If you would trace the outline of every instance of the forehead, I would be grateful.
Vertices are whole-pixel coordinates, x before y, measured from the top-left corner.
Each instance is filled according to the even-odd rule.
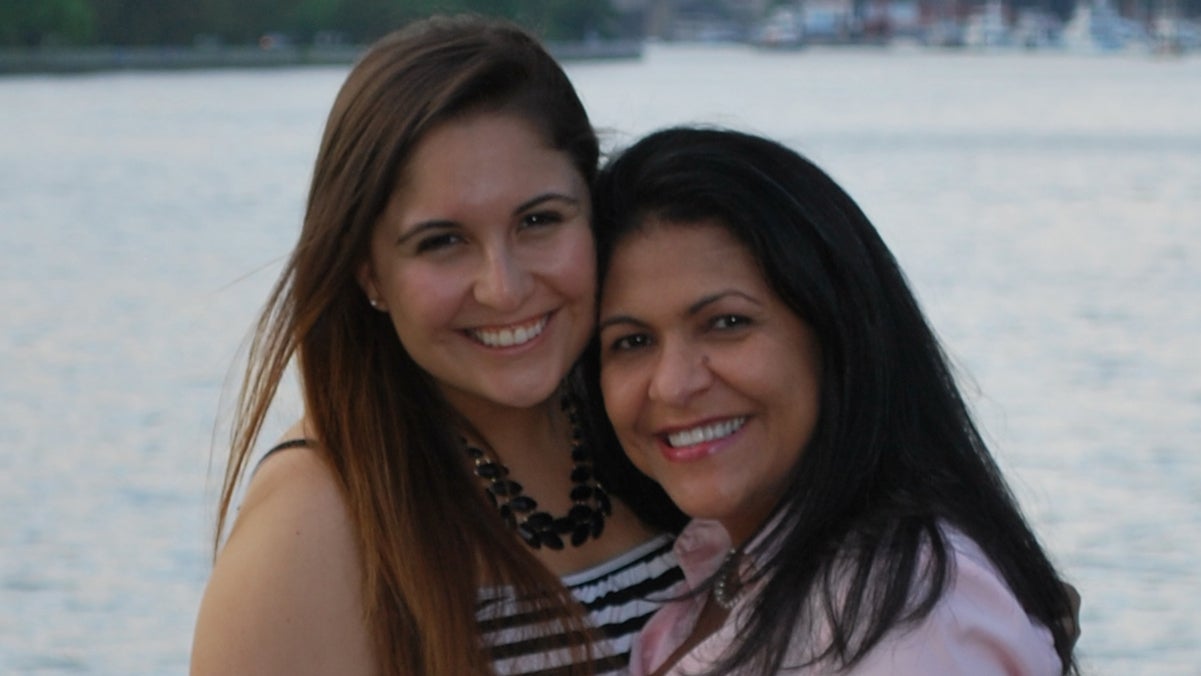
[[[721,251],[723,256],[731,256],[741,262],[754,260],[751,252],[734,234],[724,221],[716,217],[707,217],[695,220],[680,220],[651,215],[644,218],[618,238],[613,245],[610,260],[613,265],[621,264],[646,252],[650,246],[682,251],[686,249],[693,252],[703,251],[716,253]],[[693,260],[680,256],[673,256],[663,260],[663,264],[688,265]]]
[[[419,140],[401,171],[396,189],[398,193],[408,192],[409,196],[428,195],[486,186],[516,189],[528,184],[552,181],[566,185],[582,184],[583,180],[567,153],[551,146],[543,132],[533,122],[515,113],[499,111],[479,111],[449,119],[433,127]]]
[[[419,138],[403,168],[402,174],[411,179],[419,179],[423,173],[454,165],[466,159],[484,162],[515,152],[546,152],[552,150],[537,128],[524,118],[512,114],[489,111],[456,116],[436,124]]]
[[[623,236],[614,246],[602,289],[602,301],[615,302],[665,300],[669,289],[675,294],[702,294],[711,288],[730,284],[749,285],[759,289],[766,287],[757,264],[751,253],[720,220],[712,219],[690,222],[668,221],[651,217]]]

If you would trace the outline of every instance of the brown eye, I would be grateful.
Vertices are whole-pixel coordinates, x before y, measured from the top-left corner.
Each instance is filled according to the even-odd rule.
[[[732,314],[726,314],[714,318],[711,322],[711,326],[716,329],[725,330],[740,328],[749,325],[752,321],[748,318],[740,315]]]
[[[628,351],[648,346],[650,343],[650,337],[644,334],[632,334],[618,338],[611,343],[610,350],[615,352]]]
[[[453,233],[442,233],[423,238],[417,243],[416,249],[418,253],[440,250],[450,247],[463,241],[461,236]]]
[[[522,227],[536,227],[556,224],[562,222],[563,218],[560,214],[553,212],[537,212],[526,215],[522,220]]]

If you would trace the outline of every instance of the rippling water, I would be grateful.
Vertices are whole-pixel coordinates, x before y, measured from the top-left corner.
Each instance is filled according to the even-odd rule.
[[[964,375],[987,434],[1050,551],[1084,593],[1082,653],[1087,674],[1201,674],[1201,356],[1201,59],[845,50],[762,53],[735,47],[654,46],[642,62],[572,64],[569,70],[610,147],[661,125],[687,121],[733,125],[780,137],[820,162],[860,201],[898,255]],[[0,573],[0,673],[168,674],[186,672],[191,627],[205,578],[219,463],[210,463],[215,421],[228,404],[230,365],[296,231],[321,124],[345,69],[106,75],[0,79]],[[280,428],[296,411],[290,404],[277,414]]]

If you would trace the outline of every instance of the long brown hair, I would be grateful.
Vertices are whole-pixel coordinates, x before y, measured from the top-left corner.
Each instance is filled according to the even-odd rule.
[[[475,620],[480,580],[512,585],[518,598],[530,599],[581,640],[580,612],[559,582],[503,527],[469,472],[454,431],[458,417],[400,343],[387,316],[371,309],[353,274],[368,255],[369,237],[416,144],[435,126],[471,111],[500,110],[521,115],[543,132],[548,143],[568,154],[586,182],[595,176],[598,142],[580,101],[562,69],[530,35],[508,23],[460,16],[425,20],[383,38],[369,49],[349,74],[333,105],[317,158],[302,233],[257,323],[232,429],[232,446],[219,505],[218,534],[229,519],[231,504],[281,380],[294,356],[299,370],[306,414],[322,453],[342,487],[363,559],[362,595],[381,673],[467,674],[492,672]]]

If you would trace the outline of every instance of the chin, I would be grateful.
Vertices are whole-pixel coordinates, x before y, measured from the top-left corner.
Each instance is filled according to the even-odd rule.
[[[715,491],[706,491],[690,490],[686,492],[675,491],[665,488],[670,498],[684,513],[693,518],[712,520],[721,520],[727,516],[730,510],[726,509],[723,504],[715,504],[714,499]]]
[[[551,383],[545,383],[534,386],[523,386],[519,385],[507,388],[498,388],[494,401],[510,407],[522,409],[535,407],[543,404],[554,396],[559,386],[558,381]]]

